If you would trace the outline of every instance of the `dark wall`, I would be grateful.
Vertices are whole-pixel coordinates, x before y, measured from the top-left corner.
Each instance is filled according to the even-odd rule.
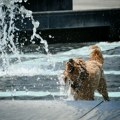
[[[40,35],[43,39],[47,40],[48,44],[63,43],[72,43],[79,42],[77,43],[91,42],[108,41],[110,41],[109,35],[110,31],[109,32],[109,27],[94,27],[92,28],[82,28],[66,29],[57,29],[47,30],[37,31],[38,35],[39,33]],[[30,42],[30,38],[32,34],[32,31],[26,31],[28,32],[21,31],[19,34],[20,37],[19,40],[20,43],[24,43],[26,45],[32,44]],[[36,39],[36,38],[32,41],[35,41],[36,44],[40,44],[40,39]],[[28,41],[25,41],[26,37]],[[115,40],[116,39],[112,40],[115,41]]]
[[[72,10],[72,0],[29,0],[25,3],[23,3],[21,4],[25,6],[25,8],[26,8],[33,11],[33,12],[44,11],[49,11],[64,10]]]

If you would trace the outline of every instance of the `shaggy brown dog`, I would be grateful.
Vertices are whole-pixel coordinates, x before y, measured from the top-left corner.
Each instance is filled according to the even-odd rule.
[[[106,83],[103,70],[103,65],[104,61],[100,48],[98,46],[94,45],[95,46],[91,46],[92,51],[93,50],[90,55],[90,58],[86,61],[80,58],[70,59],[66,64],[65,70],[64,73],[64,79],[65,83],[68,83],[69,81],[70,92],[73,96],[75,100],[94,100],[94,94],[95,90],[98,90],[99,93],[102,94],[102,95],[104,99],[105,100],[109,101],[109,97],[108,96]]]

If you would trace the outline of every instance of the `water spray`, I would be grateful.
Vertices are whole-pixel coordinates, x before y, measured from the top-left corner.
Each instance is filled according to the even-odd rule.
[[[20,5],[16,4],[17,3],[27,2],[27,0],[0,0],[0,32],[0,51],[3,64],[3,70],[6,71],[10,64],[9,59],[8,53],[10,53],[14,54],[17,58],[19,62],[21,61],[20,58],[20,52],[18,48],[17,48],[19,36],[15,36],[15,32],[20,30],[17,27],[16,29],[15,22],[18,19],[20,19],[16,17],[16,14],[18,14],[22,17],[19,18],[23,18],[21,20],[21,25],[25,18],[30,18],[32,22],[33,26],[33,33],[31,37],[30,42],[33,43],[33,39],[38,38],[36,39],[40,39],[40,43],[44,45],[45,52],[48,53],[48,46],[47,41],[43,39],[40,35],[36,33],[39,26],[39,22],[34,20],[33,16],[32,15],[32,11],[25,9],[25,7]]]

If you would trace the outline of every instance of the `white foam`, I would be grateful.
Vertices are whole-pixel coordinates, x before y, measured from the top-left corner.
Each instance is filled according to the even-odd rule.
[[[120,97],[120,92],[108,92],[109,97]],[[96,96],[101,97],[102,95],[96,92],[95,95]]]
[[[62,56],[66,55],[68,56],[71,55],[69,56],[73,55],[73,57],[76,56],[80,57],[81,56],[85,56],[90,54],[91,50],[90,51],[89,46],[86,46],[81,48],[75,49],[73,49],[66,52],[63,52],[59,53],[61,56],[64,55]],[[110,43],[106,42],[102,42],[95,44],[98,45],[101,49],[101,51],[104,51],[113,49],[117,47],[120,47],[120,42],[114,42]]]
[[[118,42],[111,42],[113,43],[105,42],[101,42],[95,45],[97,45],[102,49],[100,50],[104,51],[116,48],[116,47],[120,47],[120,41]]]
[[[10,65],[7,71],[2,71],[2,68],[0,68],[0,76],[26,76],[43,75],[58,75],[63,72],[62,68],[59,67],[57,68],[54,67],[59,64],[63,65],[64,64],[62,63],[70,58],[76,57],[85,56],[91,52],[89,49],[89,45],[88,47],[84,47],[77,49],[73,49],[69,51],[65,52],[58,53],[53,55],[49,54],[50,55],[39,54],[35,53],[37,54],[29,53],[31,54],[21,54],[20,57],[23,57],[28,59],[33,57],[37,59],[35,59],[29,60]],[[96,44],[101,47],[102,51],[110,49],[114,49],[116,47],[120,46],[120,42],[106,43],[103,42],[101,43]],[[120,71],[108,70],[110,71],[105,71],[105,74],[111,74],[120,75]],[[103,55],[106,57],[119,57],[120,55]],[[13,58],[15,57],[15,55],[11,55],[8,57]]]
[[[47,66],[40,66],[40,64],[34,64],[34,61],[33,64],[28,64],[26,65],[22,64],[24,65],[20,64],[15,66],[11,66],[7,71],[4,71],[0,70],[0,77],[5,76],[27,76],[42,75],[59,75],[64,72],[62,71],[64,70],[60,70],[58,69],[59,70],[54,70],[54,65],[52,66],[51,64],[51,69],[44,68]],[[116,75],[120,75],[120,71],[106,71],[103,73],[107,74]]]
[[[46,91],[48,92],[40,91],[39,92],[37,91],[38,92],[32,91],[26,91],[28,92],[24,91],[17,91],[13,92],[9,91],[10,92],[0,92],[0,97],[6,97],[17,96],[15,97],[24,96],[29,96],[38,97],[42,97],[50,95],[55,96],[65,96],[65,94],[64,93],[56,92],[50,92]]]
[[[102,55],[105,57],[103,58],[111,58],[116,57],[120,57],[120,55],[116,54],[118,55],[104,55],[106,54]]]
[[[116,75],[120,75],[120,71],[116,71],[113,70],[109,71],[104,71],[105,74],[109,74]]]
[[[38,97],[42,97],[50,95],[55,96],[67,96],[67,94],[66,93],[56,92],[51,92],[37,91],[38,92],[32,91],[26,91],[28,92],[24,91],[12,91],[14,92],[8,91],[10,92],[0,92],[0,97],[6,97],[17,96],[15,97],[23,96],[27,96]],[[120,92],[108,92],[110,98],[111,97],[120,97]],[[95,96],[99,97],[103,96],[97,92],[95,92]]]

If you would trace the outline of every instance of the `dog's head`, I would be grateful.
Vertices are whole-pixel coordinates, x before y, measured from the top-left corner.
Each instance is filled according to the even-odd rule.
[[[68,60],[70,61],[66,62],[64,74],[65,78],[66,79],[64,79],[66,84],[67,80],[71,81],[70,82],[71,87],[75,88],[76,87],[81,86],[79,85],[83,83],[82,82],[88,78],[88,72],[87,72],[85,63],[82,59],[78,58],[74,59],[70,59]]]

